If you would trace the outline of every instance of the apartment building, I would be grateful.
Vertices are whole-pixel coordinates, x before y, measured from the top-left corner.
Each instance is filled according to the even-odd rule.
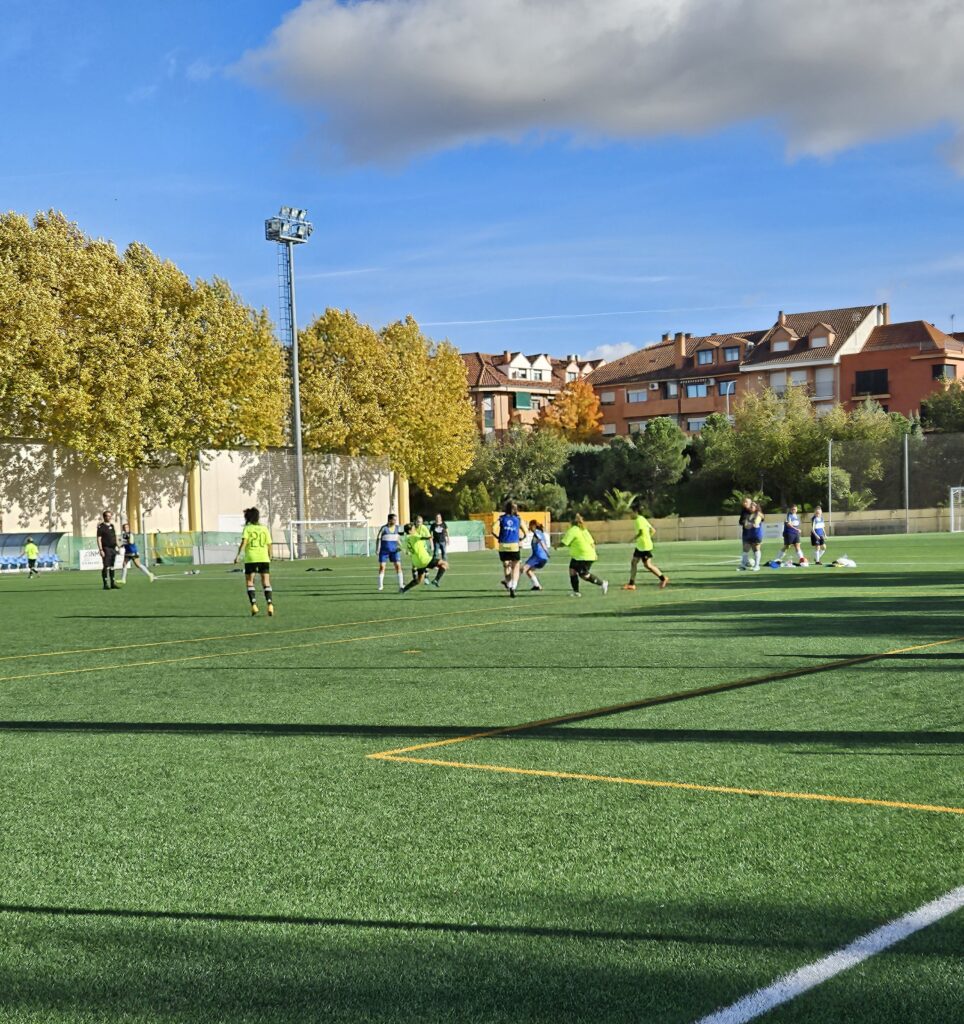
[[[588,379],[599,396],[603,414],[602,433],[607,437],[630,434],[644,430],[648,420],[663,416],[670,417],[689,433],[698,432],[712,412],[728,414],[731,406],[739,398],[747,383],[740,373],[741,365],[765,331],[751,331],[737,334],[716,334],[698,337],[682,333],[664,334],[661,342],[610,362],[591,373]]]
[[[661,342],[609,363],[588,376],[603,407],[603,435],[609,437],[643,431],[648,420],[667,415],[689,433],[698,433],[711,413],[730,414],[730,408],[744,393],[769,387],[781,394],[789,385],[806,388],[820,415],[842,399],[841,359],[862,350],[874,329],[887,323],[889,316],[886,304],[788,314],[780,312],[771,327],[698,337],[683,333],[664,334]]]
[[[964,341],[959,337],[942,332],[928,322],[921,320],[876,326],[860,351],[843,357],[840,365],[841,400],[849,409],[870,397],[886,410],[909,416],[920,413],[920,402],[941,386],[944,380],[964,379]]]
[[[552,402],[566,384],[586,376],[603,364],[604,360],[583,360],[573,354],[561,359],[544,354],[526,355],[520,352],[505,351],[501,354],[463,353],[462,357],[466,367],[469,394],[476,408],[480,433],[483,437],[494,438],[500,436],[515,422],[529,427],[534,423],[543,407]]]
[[[847,397],[841,386],[841,360],[862,350],[875,328],[889,323],[889,308],[884,304],[788,314],[780,311],[776,322],[765,334],[741,366],[741,372],[748,380],[747,390],[760,390],[767,386],[779,394],[789,386],[805,388],[813,401],[816,414],[821,416]]]

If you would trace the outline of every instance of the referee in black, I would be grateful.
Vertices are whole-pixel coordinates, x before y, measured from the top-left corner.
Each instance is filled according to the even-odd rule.
[[[108,510],[104,510],[102,514],[102,522],[98,524],[96,537],[98,547],[102,560],[102,572],[103,590],[117,589],[114,566],[117,553],[117,538],[115,526],[112,522],[112,513]]]

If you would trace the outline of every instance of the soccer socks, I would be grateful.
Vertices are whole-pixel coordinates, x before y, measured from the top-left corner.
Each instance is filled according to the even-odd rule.
[[[272,588],[269,587],[264,589],[264,594],[265,600],[267,604],[273,604],[273,593]]]
[[[754,552],[754,567],[758,569],[760,567],[761,557],[761,552],[759,549]]]
[[[530,572],[529,575],[533,589],[541,589],[541,585],[539,582],[538,578],[534,572]]]
[[[584,577],[586,581],[598,586],[602,586],[604,581],[593,574],[589,573]]]
[[[446,570],[442,568],[438,568],[434,580],[435,583],[438,583],[444,575]]]
[[[256,602],[256,591],[253,585],[247,588],[247,594],[250,604],[254,605]]]
[[[405,583],[403,571],[400,568],[397,573],[398,586],[400,590],[405,587]]]
[[[125,564],[122,569],[121,578],[121,583],[126,583],[126,580],[128,568],[127,564]]]
[[[579,579],[578,575],[570,575],[570,582],[571,588],[574,593],[579,593]]]

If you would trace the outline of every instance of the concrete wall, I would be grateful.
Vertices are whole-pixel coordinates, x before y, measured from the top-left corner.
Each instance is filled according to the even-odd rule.
[[[126,472],[75,464],[68,456],[41,445],[0,444],[0,532],[63,530],[75,536],[93,536],[103,508],[108,508],[125,517],[128,481]],[[243,508],[257,504],[269,528],[280,529],[294,517],[294,459],[287,448],[263,451],[214,451],[205,453],[194,496],[197,528],[212,531],[238,529]],[[306,507],[308,519],[365,519],[373,524],[383,522],[389,509],[390,477],[386,467],[376,460],[312,454],[305,457]],[[188,495],[183,469],[178,468],[142,470],[138,474],[140,501],[146,519],[141,529],[166,532],[189,529]]]
[[[829,536],[873,535],[910,532],[915,533],[948,532],[950,526],[948,509],[913,509],[907,514],[902,510],[880,510],[834,513],[829,521]],[[674,517],[650,520],[656,531],[656,542],[716,540],[737,540],[740,534],[736,515],[717,517]],[[588,521],[587,525],[597,543],[632,543],[634,535],[633,520]],[[568,529],[569,523],[555,522],[552,526],[553,543]],[[804,540],[808,537],[808,517],[804,516]]]

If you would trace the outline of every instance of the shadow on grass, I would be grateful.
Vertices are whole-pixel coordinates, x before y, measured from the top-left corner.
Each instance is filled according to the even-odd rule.
[[[189,1024],[225,1021],[266,1024],[305,1024],[322,1021],[415,1022],[585,1022],[617,1024],[630,1020],[689,1021],[728,1003],[782,972],[808,962],[882,923],[872,911],[845,907],[773,906],[702,901],[664,907],[640,899],[614,905],[598,902],[591,908],[558,906],[549,901],[528,915],[549,920],[590,918],[627,923],[625,930],[558,926],[322,918],[5,905],[8,938],[0,974],[0,1015],[7,1020],[175,1020]],[[824,1019],[895,1024],[899,1021],[946,1022],[960,1009],[952,970],[955,934],[934,930],[902,949],[922,968],[933,967],[929,983],[904,996],[903,1016],[888,1013],[891,994],[886,977],[880,989],[839,987]],[[492,918],[513,918],[504,908],[492,907]]]
[[[838,746],[964,745],[964,731],[894,731],[682,729],[596,728],[563,726],[535,728],[502,734],[497,737],[500,741],[518,740],[626,742],[649,744],[678,743],[772,745],[795,744],[824,744]],[[10,720],[0,722],[0,732],[22,732],[130,734],[143,733],[192,735],[220,735],[356,737],[405,740],[457,738],[496,729],[494,725],[391,725],[304,723],[280,723],[126,722],[112,721]]]

